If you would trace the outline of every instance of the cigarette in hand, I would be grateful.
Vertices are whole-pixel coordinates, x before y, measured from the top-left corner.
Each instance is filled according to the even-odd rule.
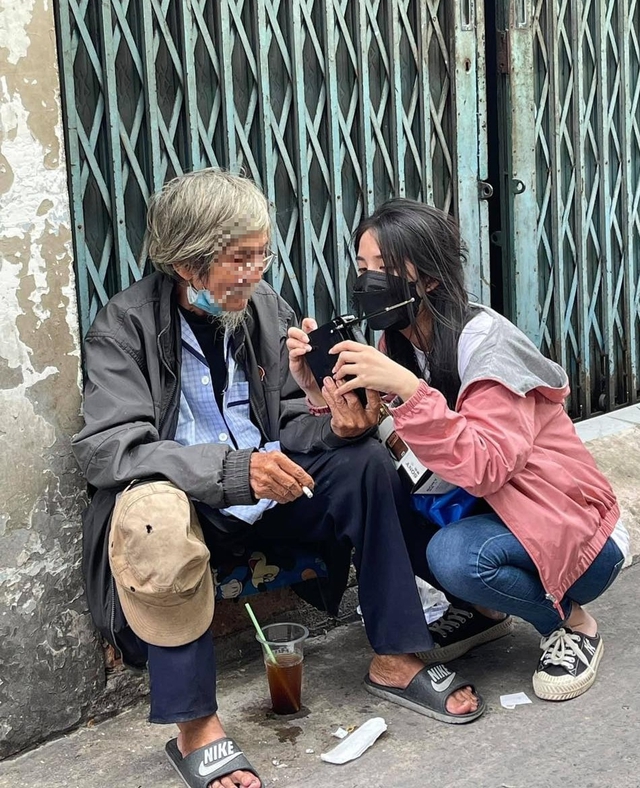
[[[309,499],[313,497],[313,492],[306,486],[302,486],[302,490],[305,495]]]

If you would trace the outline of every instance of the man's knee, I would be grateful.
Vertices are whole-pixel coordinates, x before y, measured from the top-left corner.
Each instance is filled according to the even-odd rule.
[[[210,555],[193,505],[186,494],[169,482],[155,481],[128,488],[117,500],[111,520],[109,542],[109,560],[123,612],[133,632],[146,643],[159,646],[181,646],[198,638],[210,627],[214,606],[213,583],[209,563]]]
[[[395,467],[387,449],[376,439],[372,438],[368,438],[358,443],[338,449],[345,452],[345,459],[355,467],[371,473],[381,473],[385,475],[397,474]]]
[[[389,506],[408,505],[409,496],[403,485],[393,462],[386,448],[376,439],[368,439],[359,443],[339,449],[340,459],[332,468],[333,480],[332,484],[341,489],[345,494],[361,498],[364,490],[367,501],[379,500],[383,499]]]

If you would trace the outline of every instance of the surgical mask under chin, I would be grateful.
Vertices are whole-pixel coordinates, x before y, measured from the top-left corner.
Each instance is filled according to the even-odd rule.
[[[367,320],[368,327],[376,331],[381,331],[389,329],[400,330],[407,328],[411,323],[411,318],[416,316],[421,304],[421,299],[415,282],[405,281],[408,288],[408,296],[399,298],[397,294],[400,289],[390,288],[389,279],[387,273],[376,271],[366,271],[357,278],[352,293],[353,304],[360,317],[364,318],[394,306],[410,298],[414,298],[413,303],[377,315]]]
[[[213,298],[210,291],[206,289],[196,290],[190,282],[187,287],[187,299],[190,305],[194,306],[202,310],[211,315],[216,316],[222,313],[224,310]]]

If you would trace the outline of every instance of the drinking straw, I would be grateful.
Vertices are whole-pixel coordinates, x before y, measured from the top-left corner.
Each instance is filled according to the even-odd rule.
[[[271,663],[278,664],[276,658],[271,649],[253,612],[249,602],[245,603],[245,607],[257,632],[260,640],[264,646]]]
[[[245,603],[245,607],[254,625],[260,641],[264,645],[268,658],[273,664],[277,666],[278,662],[267,641],[249,603]],[[286,682],[282,682],[279,678],[278,683],[285,692],[294,708],[300,705],[294,698],[290,689]]]

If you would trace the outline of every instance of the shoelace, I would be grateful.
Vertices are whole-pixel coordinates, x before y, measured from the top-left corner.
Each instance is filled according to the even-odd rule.
[[[552,665],[560,666],[568,670],[572,670],[575,666],[577,658],[587,666],[589,665],[589,660],[579,646],[581,636],[561,628],[552,633],[548,638],[542,638],[540,646],[544,653],[541,660],[543,666]]]
[[[473,613],[469,611],[454,608],[450,607],[446,612],[442,618],[430,625],[430,630],[442,636],[445,636],[461,626],[466,621],[473,617]]]

